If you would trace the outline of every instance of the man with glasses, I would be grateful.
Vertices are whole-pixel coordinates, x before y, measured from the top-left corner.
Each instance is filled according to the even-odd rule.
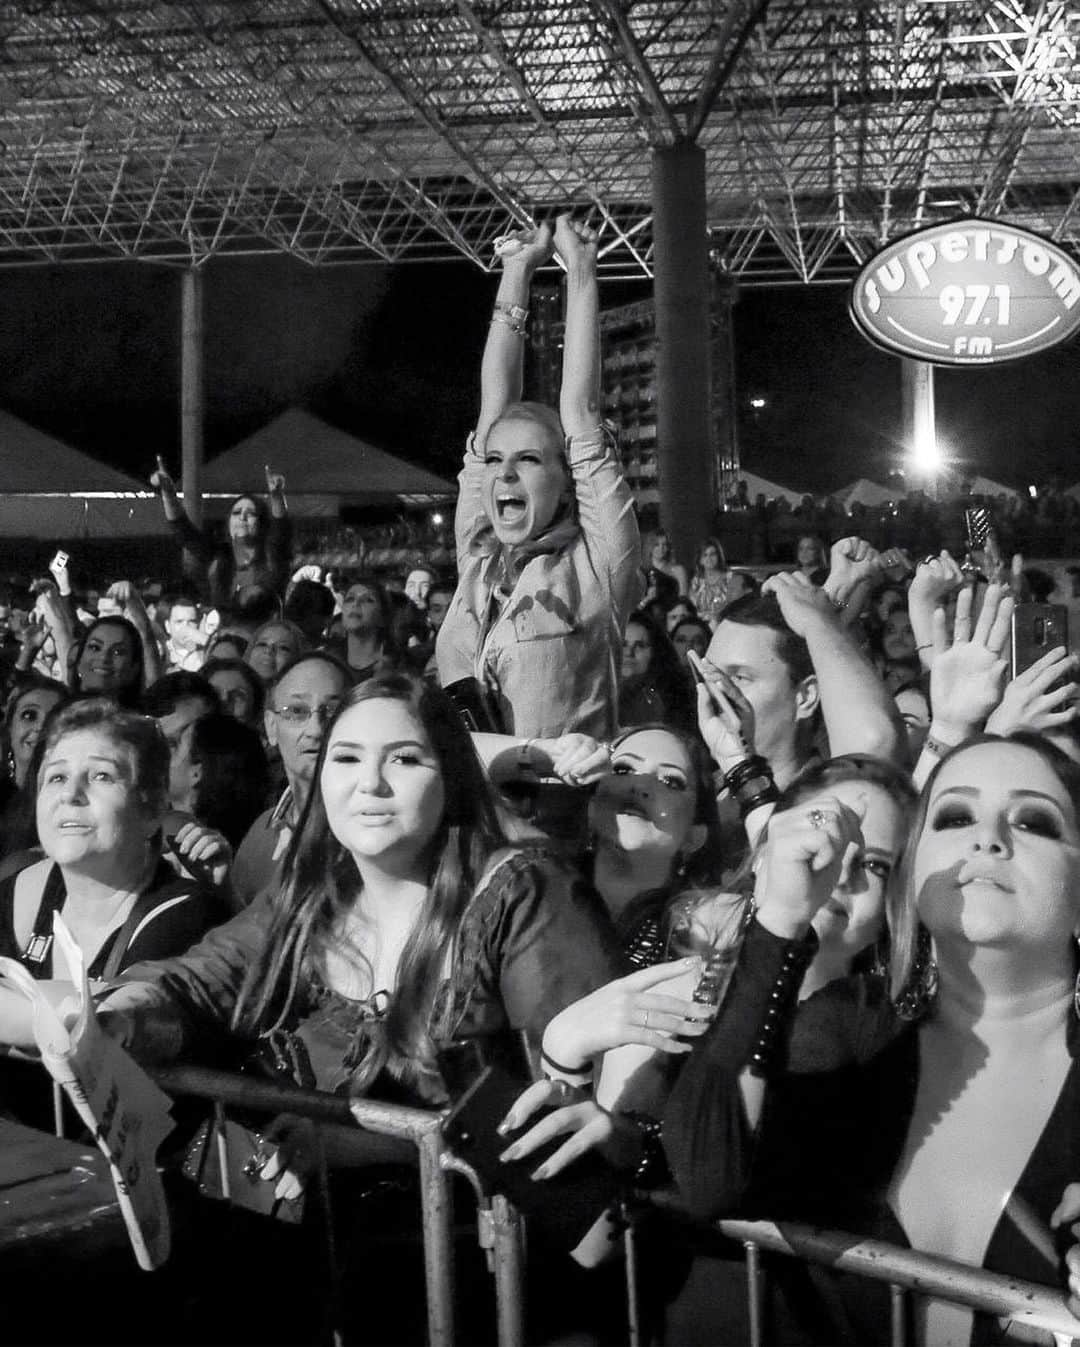
[[[234,900],[238,907],[248,905],[258,894],[280,882],[282,864],[295,828],[311,788],[325,729],[353,680],[348,668],[334,656],[324,651],[304,652],[284,667],[269,686],[264,721],[268,744],[278,749],[287,784],[284,792],[275,805],[257,818],[239,847],[231,875]]]

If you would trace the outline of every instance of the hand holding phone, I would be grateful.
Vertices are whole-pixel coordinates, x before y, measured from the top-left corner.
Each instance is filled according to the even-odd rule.
[[[721,769],[725,771],[754,753],[755,717],[752,705],[732,679],[721,670],[704,663],[695,651],[688,650],[687,657],[697,684],[697,708],[699,729],[713,758]]]
[[[452,1150],[475,1169],[488,1191],[506,1194],[528,1217],[542,1227],[546,1235],[564,1249],[573,1249],[613,1200],[619,1188],[615,1171],[594,1150],[586,1153],[559,1173],[547,1179],[535,1179],[531,1176],[564,1141],[561,1133],[523,1159],[504,1161],[502,1157],[519,1133],[499,1131],[500,1126],[528,1084],[497,1065],[488,1066],[457,1101],[443,1123],[443,1132]],[[540,1119],[534,1114],[525,1125],[530,1129]],[[547,1109],[544,1118],[558,1110]]]

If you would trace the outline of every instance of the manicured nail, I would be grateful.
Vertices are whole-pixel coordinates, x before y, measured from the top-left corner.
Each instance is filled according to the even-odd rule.
[[[520,1151],[517,1145],[513,1145],[500,1155],[500,1161],[504,1163],[512,1162],[519,1159]]]
[[[496,1130],[499,1135],[505,1135],[512,1131],[513,1127],[508,1117],[505,1119],[498,1125]]]
[[[546,1163],[542,1165],[531,1174],[531,1178],[535,1181],[542,1181],[550,1177],[550,1166]]]

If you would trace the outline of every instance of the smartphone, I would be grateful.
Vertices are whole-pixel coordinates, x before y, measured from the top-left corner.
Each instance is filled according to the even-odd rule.
[[[68,554],[62,550],[58,550],[55,555],[50,564],[50,569],[64,569],[67,567],[69,560]]]
[[[466,677],[444,686],[443,691],[454,704],[467,729],[472,732],[505,733],[497,713],[479,680],[472,677]]]
[[[1068,611],[1066,605],[1025,603],[1015,606],[1012,616],[1011,641],[1011,674],[1013,678],[1027,669],[1054,647],[1062,646],[1068,649]]]
[[[506,1163],[499,1158],[512,1142],[554,1110],[538,1110],[518,1132],[502,1134],[496,1129],[529,1082],[496,1064],[486,1066],[456,1102],[442,1124],[447,1143],[459,1157],[473,1167],[487,1191],[506,1195],[554,1243],[566,1251],[574,1248],[613,1201],[620,1187],[617,1174],[596,1151],[587,1153],[550,1180],[532,1180],[531,1173],[568,1139],[562,1134],[520,1161]]]

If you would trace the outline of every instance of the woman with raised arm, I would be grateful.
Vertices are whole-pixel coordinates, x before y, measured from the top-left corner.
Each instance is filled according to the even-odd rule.
[[[467,690],[488,709],[485,728],[527,738],[552,738],[576,730],[606,740],[614,733],[622,632],[640,591],[638,532],[631,493],[621,473],[617,452],[600,419],[597,242],[594,231],[564,215],[555,224],[510,235],[502,251],[503,270],[483,359],[480,418],[466,451],[455,521],[459,584],[436,641],[440,680],[453,696]],[[554,249],[567,268],[567,311],[560,412],[520,398],[529,287],[534,270],[549,259]]]
[[[235,498],[228,509],[226,547],[216,546],[206,533],[193,524],[178,496],[174,482],[159,456],[157,469],[149,480],[160,493],[165,517],[181,544],[184,572],[214,608],[229,608],[238,592],[258,584],[282,594],[289,579],[291,559],[291,530],[288,518],[284,477],[266,468],[268,511],[266,505],[254,495],[245,494]]]
[[[1055,1231],[1067,1217],[1061,1197],[1080,1169],[1077,977],[1080,922],[1080,770],[1040,736],[1022,733],[1008,740],[981,735],[946,753],[929,776],[889,898],[892,1003],[840,1005],[808,1051],[800,1051],[799,1020],[790,1021],[818,922],[845,857],[862,836],[859,811],[843,801],[819,801],[790,827],[772,831],[758,882],[755,938],[746,942],[718,1018],[687,1061],[664,1114],[664,1146],[685,1199],[698,1214],[798,1219],[885,1240],[1054,1287],[1064,1283]],[[776,1269],[774,1310],[798,1326],[797,1341],[871,1343],[889,1339],[886,1288],[795,1266]],[[997,1320],[921,1296],[915,1300],[916,1341],[934,1345],[1005,1341]],[[714,1277],[697,1334],[681,1323],[679,1342],[735,1340],[735,1327],[716,1323],[720,1299]]]

